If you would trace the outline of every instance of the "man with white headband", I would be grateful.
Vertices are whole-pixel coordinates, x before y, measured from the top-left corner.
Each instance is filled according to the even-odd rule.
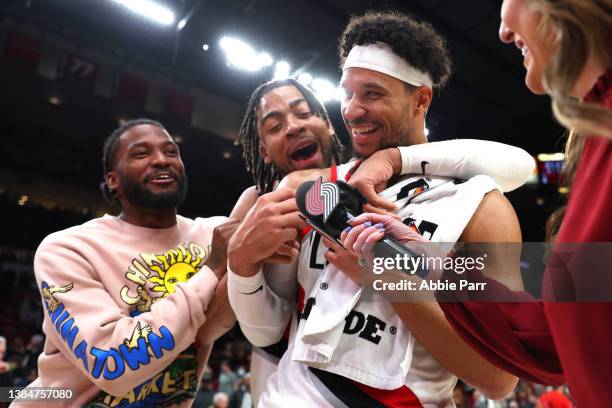
[[[328,252],[316,234],[309,233],[301,244],[297,274],[298,301],[293,303],[276,295],[269,287],[252,254],[270,252],[265,241],[291,239],[291,234],[282,235],[284,220],[290,220],[295,208],[288,191],[272,192],[281,198],[276,203],[264,196],[253,207],[233,237],[228,249],[230,300],[246,337],[258,347],[278,341],[290,320],[289,348],[280,361],[277,373],[271,377],[258,407],[453,407],[452,390],[458,376],[492,398],[502,398],[514,388],[516,378],[498,369],[479,356],[455,334],[436,303],[393,303],[380,299],[373,301],[359,297],[360,272],[354,254],[333,245]],[[450,75],[450,60],[443,41],[429,25],[394,13],[371,13],[351,19],[340,40],[340,54],[343,71],[341,83],[345,93],[342,103],[342,113],[357,157],[367,158],[380,149],[426,143],[424,132],[424,119],[435,88],[442,86]],[[423,167],[422,174],[401,181],[382,192],[399,206],[398,215],[406,220],[409,216],[431,241],[502,242],[520,241],[520,231],[514,211],[490,178],[478,175],[462,183],[450,178],[426,177],[427,169]],[[335,178],[348,180],[355,161],[338,167]],[[427,179],[427,187],[423,190],[404,188],[414,181]],[[289,184],[302,179],[295,173],[289,176]]]
[[[425,86],[429,88],[433,88],[431,76],[427,73],[411,65],[405,60],[393,52],[392,48],[387,44],[383,42],[378,42],[365,45],[356,45],[352,47],[343,64],[343,70],[354,67],[368,69],[386,74],[416,87]]]

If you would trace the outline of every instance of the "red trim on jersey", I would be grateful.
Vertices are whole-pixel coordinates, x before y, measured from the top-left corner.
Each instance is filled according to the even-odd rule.
[[[391,408],[423,408],[423,407],[417,396],[406,386],[391,390],[380,389],[368,386],[359,382],[353,381],[362,391],[374,399]]]
[[[312,230],[312,227],[309,225],[306,226],[306,227],[302,229],[299,239],[300,243],[306,235]]]
[[[337,167],[335,164],[330,167],[330,181],[333,182],[337,181]]]
[[[345,181],[347,181],[348,182],[352,175],[357,169],[361,164],[364,161],[360,159],[358,160],[356,160],[355,163],[349,170],[345,176]]]
[[[297,300],[297,304],[298,312],[302,312],[304,308],[305,292],[302,286],[298,283]]]
[[[337,181],[337,167],[335,164],[330,167],[330,180],[333,182]]]
[[[291,324],[291,320],[290,320],[287,325],[283,334],[281,342],[283,340],[287,342],[289,341],[290,336]],[[286,350],[287,349],[283,350],[286,351]],[[279,356],[282,357],[282,356],[283,355]]]

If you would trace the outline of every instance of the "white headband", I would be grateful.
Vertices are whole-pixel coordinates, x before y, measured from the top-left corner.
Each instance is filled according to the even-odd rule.
[[[381,42],[364,45],[357,45],[352,48],[345,60],[343,71],[352,67],[364,68],[383,73],[410,84],[414,86],[426,86],[432,89],[432,80],[430,76],[411,65],[405,60],[393,52],[389,45]]]

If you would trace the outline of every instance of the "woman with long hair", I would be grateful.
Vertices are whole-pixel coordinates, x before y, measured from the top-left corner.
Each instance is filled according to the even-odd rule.
[[[506,43],[514,43],[523,54],[526,71],[525,83],[533,93],[550,95],[555,118],[570,131],[566,146],[565,182],[571,187],[568,203],[552,215],[547,224],[547,238],[557,243],[612,242],[612,42],[612,0],[504,0],[501,11],[500,39]],[[612,358],[612,303],[566,303],[544,302],[512,303],[465,303],[439,303],[451,324],[471,346],[493,363],[516,375],[536,382],[558,384],[567,381],[578,407],[612,407],[612,382],[608,374]],[[351,222],[353,229],[341,237],[360,254],[363,243],[381,239],[385,234],[378,228],[365,228],[363,222],[383,223],[387,233],[407,241],[415,239],[407,227],[390,217],[365,213]],[[370,198],[379,180],[358,171],[352,181]],[[580,273],[593,280],[600,271],[580,269]],[[569,279],[579,279],[576,274]]]

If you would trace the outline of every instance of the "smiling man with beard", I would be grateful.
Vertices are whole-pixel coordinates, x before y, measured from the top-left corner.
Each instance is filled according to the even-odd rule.
[[[331,407],[348,406],[452,407],[452,390],[458,376],[493,398],[501,398],[515,386],[516,378],[495,367],[474,352],[452,329],[436,303],[373,301],[359,297],[360,273],[354,254],[335,246],[328,251],[313,232],[302,238],[297,270],[293,270],[293,281],[285,280],[285,291],[296,290],[300,295],[291,300],[276,293],[273,280],[277,274],[268,274],[262,264],[280,245],[298,237],[295,227],[299,218],[291,188],[282,188],[259,198],[229,242],[229,297],[245,335],[255,346],[266,346],[280,339],[290,322],[288,350],[281,359],[277,373],[269,379],[259,406]],[[406,222],[415,222],[419,231],[437,242],[515,242],[520,240],[520,230],[513,210],[492,178],[450,172],[446,174],[470,179],[464,181],[432,176],[433,169],[440,169],[448,151],[432,144],[422,149],[417,146],[427,142],[424,132],[425,117],[435,90],[445,84],[450,72],[450,59],[443,40],[430,25],[396,13],[371,13],[352,19],[341,38],[342,86],[345,92],[342,102],[342,114],[358,157],[368,158],[383,148],[411,145],[429,166],[408,167],[408,173],[417,173],[389,187],[384,194],[397,204],[399,216]],[[348,179],[356,162],[337,167],[337,177]],[[504,161],[502,172],[514,163],[494,154],[495,159]],[[410,188],[413,184],[427,188]]]
[[[37,283],[43,295],[45,346],[39,360],[39,377],[29,386],[71,389],[73,397],[69,406],[191,406],[214,340],[232,327],[235,319],[227,302],[226,275],[226,243],[236,227],[236,223],[223,217],[188,219],[177,214],[177,207],[186,196],[187,180],[178,147],[161,123],[146,119],[138,119],[127,122],[108,137],[104,146],[104,195],[121,208],[119,217],[108,215],[47,236],[36,251],[34,266]]]
[[[147,208],[155,210],[161,210],[175,207],[184,201],[187,191],[188,184],[185,172],[179,173],[172,169],[160,166],[156,169],[154,169],[144,178],[144,184],[134,176],[118,168],[117,173],[118,178],[122,179],[124,194],[128,199],[130,204],[142,208]]]

